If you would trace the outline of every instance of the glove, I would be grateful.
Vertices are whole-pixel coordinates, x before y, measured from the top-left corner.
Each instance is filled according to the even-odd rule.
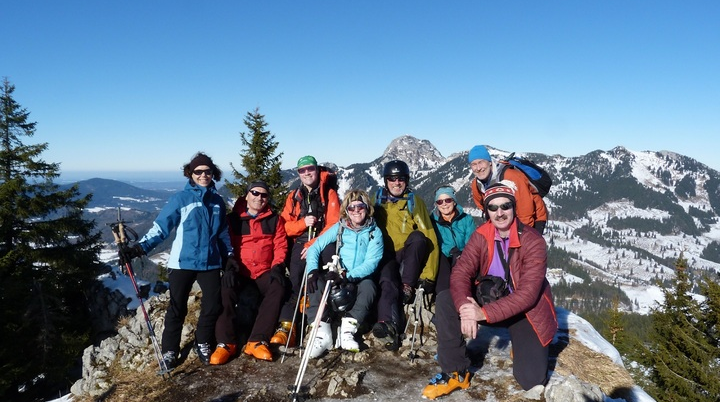
[[[544,230],[546,225],[546,221],[536,221],[533,226],[535,230],[542,234],[544,233]]]
[[[284,263],[280,263],[275,265],[270,268],[270,274],[271,280],[274,280],[284,284],[286,279],[285,271],[285,267]]]
[[[341,274],[335,271],[328,271],[325,275],[325,280],[328,282],[332,281],[334,285],[340,285],[344,282],[344,278],[341,275]]]
[[[453,247],[450,251],[450,257],[451,267],[454,267],[459,257],[461,256],[462,252],[457,247]]]
[[[306,289],[307,293],[314,293],[316,292],[318,287],[317,284],[319,274],[317,269],[309,273],[308,276],[306,285]]]
[[[119,259],[119,263],[124,270],[125,263],[130,263],[133,258],[140,257],[146,254],[143,249],[139,244],[135,244],[131,246],[125,245],[121,246],[118,253]]]
[[[232,288],[236,285],[237,279],[237,274],[240,268],[238,263],[233,256],[226,260],[225,267],[221,281],[222,286],[228,288]]]
[[[421,281],[420,286],[423,290],[425,294],[430,294],[435,293],[435,282],[428,279],[425,279]]]

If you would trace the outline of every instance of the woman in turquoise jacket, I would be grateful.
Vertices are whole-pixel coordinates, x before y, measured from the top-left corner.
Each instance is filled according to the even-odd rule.
[[[326,284],[332,281],[333,285],[313,343],[308,350],[311,358],[316,358],[332,347],[333,338],[330,322],[335,313],[342,317],[337,343],[340,348],[355,352],[359,352],[359,345],[355,338],[357,328],[365,322],[369,314],[377,293],[377,288],[373,277],[383,254],[383,237],[372,216],[374,211],[367,192],[360,190],[353,190],[346,194],[342,204],[340,221],[331,227],[316,240],[308,249],[306,266],[308,271],[307,290],[310,295],[310,305],[307,310],[308,318],[311,323],[315,320]],[[320,253],[324,248],[334,242],[339,258],[338,263],[340,272],[326,270],[318,266]]]
[[[134,245],[124,251],[129,258],[144,255],[161,243],[175,230],[175,237],[167,263],[170,294],[170,303],[166,313],[162,341],[163,359],[169,371],[176,366],[179,355],[182,329],[187,313],[187,303],[193,284],[196,280],[202,291],[201,309],[195,334],[195,346],[199,359],[208,365],[213,346],[215,323],[222,309],[220,294],[221,269],[224,262],[237,268],[237,263],[234,258],[227,258],[233,251],[227,226],[226,203],[216,190],[214,181],[221,178],[222,172],[205,153],[197,153],[189,163],[183,166],[183,172],[188,181],[183,190],[173,195],[159,213],[150,230]]]
[[[449,288],[450,274],[453,266],[465,247],[471,236],[477,227],[473,218],[464,212],[461,206],[457,204],[455,190],[449,186],[440,186],[435,193],[435,207],[431,215],[432,223],[437,235],[441,250],[438,267],[435,293]]]

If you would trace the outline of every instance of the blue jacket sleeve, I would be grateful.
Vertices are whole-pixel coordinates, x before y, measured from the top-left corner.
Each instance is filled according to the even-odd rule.
[[[181,218],[180,205],[180,195],[176,194],[175,196],[171,197],[155,219],[151,228],[138,242],[146,253],[147,253],[167,238],[172,230],[178,226]]]

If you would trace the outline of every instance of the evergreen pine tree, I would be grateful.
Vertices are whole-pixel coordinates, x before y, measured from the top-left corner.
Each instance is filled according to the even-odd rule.
[[[34,136],[36,123],[28,121],[29,113],[16,102],[13,96],[15,87],[5,78],[0,91],[0,362],[0,400],[38,399],[39,388],[49,388],[48,384],[30,389],[21,395],[13,395],[19,384],[31,381],[42,373],[50,383],[67,383],[67,373],[88,343],[90,324],[86,294],[100,267],[97,257],[100,250],[100,233],[94,233],[94,222],[83,220],[82,213],[89,200],[89,196],[80,198],[76,186],[62,191],[52,180],[58,177],[59,164],[44,162],[39,156],[48,148],[47,143],[28,145],[23,144],[24,137]]]
[[[270,187],[274,210],[278,205],[281,209],[287,189],[283,183],[281,171],[281,163],[283,153],[275,154],[279,144],[272,133],[266,129],[265,116],[259,113],[259,108],[247,113],[244,122],[249,131],[240,133],[242,144],[245,149],[240,154],[242,167],[246,173],[241,173],[231,162],[232,173],[236,181],[230,182],[225,179],[225,184],[235,197],[243,197],[246,192],[247,185],[256,180],[264,180]]]
[[[647,354],[652,367],[650,378],[655,386],[649,392],[659,401],[717,401],[720,396],[717,390],[719,384],[717,370],[708,371],[717,353],[716,347],[710,344],[703,329],[704,316],[700,305],[690,294],[691,285],[687,272],[687,262],[682,253],[676,262],[676,281],[674,289],[663,291],[665,298],[663,305],[652,313],[653,324],[650,334],[651,345]]]

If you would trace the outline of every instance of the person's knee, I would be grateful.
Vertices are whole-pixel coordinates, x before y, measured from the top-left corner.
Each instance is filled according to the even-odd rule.
[[[524,367],[518,364],[514,364],[513,374],[519,385],[526,391],[538,385],[545,385],[547,376],[547,368],[537,367]]]

